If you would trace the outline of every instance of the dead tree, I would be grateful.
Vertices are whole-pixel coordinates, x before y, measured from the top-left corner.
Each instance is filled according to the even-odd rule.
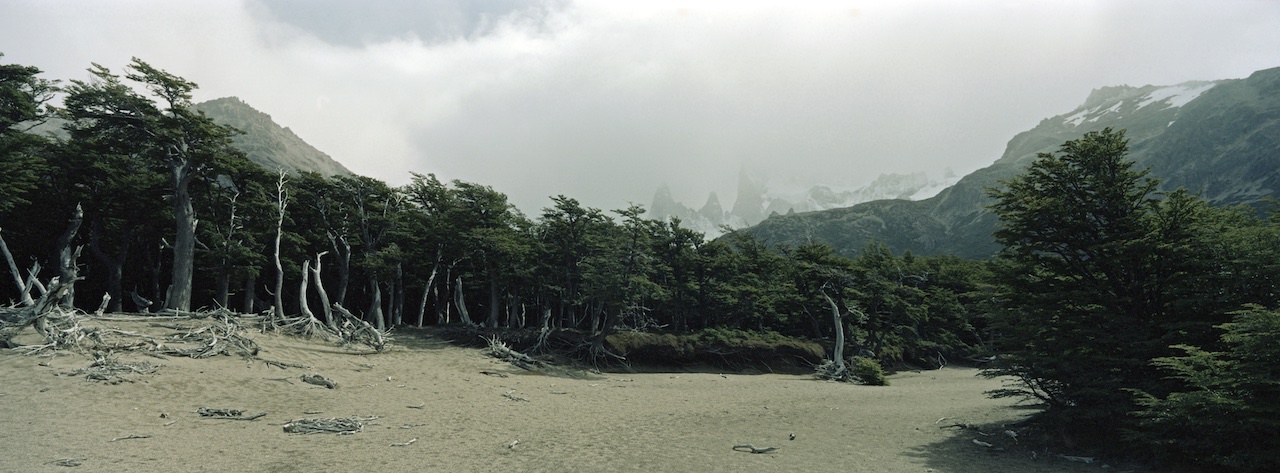
[[[842,316],[839,307],[836,303],[824,290],[819,290],[831,308],[835,333],[835,345],[833,351],[833,359],[827,360],[817,367],[816,376],[823,379],[846,381],[850,380],[852,375],[844,361],[843,350],[845,343]]]
[[[328,251],[318,253],[315,257],[315,262],[310,269],[315,282],[314,284],[319,298],[321,302],[326,324],[332,329],[336,329],[337,325],[334,319],[333,313],[328,295],[323,285],[321,275],[321,259]]]
[[[67,227],[57,241],[57,252],[59,260],[59,279],[65,282],[75,281],[78,277],[78,270],[75,261],[81,251],[81,247],[71,249],[71,242],[77,234],[83,220],[83,213],[82,206],[77,203]],[[74,296],[73,285],[67,284],[67,291],[58,302],[63,308],[72,308],[74,303]]]
[[[280,251],[283,223],[287,205],[287,193],[285,189],[286,177],[286,172],[280,168],[277,184],[277,196],[278,210],[277,229],[274,247],[274,262],[276,270],[276,277],[274,298],[275,306],[272,315],[273,322],[278,322],[284,320],[283,295],[283,283],[284,275],[280,257]]]
[[[436,258],[430,274],[424,287],[418,313],[417,327],[421,327],[424,325],[426,305],[434,283],[434,281],[437,275],[442,256],[442,251],[443,245],[438,245]]]
[[[24,306],[29,306],[36,303],[30,296],[30,289],[23,281],[21,274],[5,241],[0,234],[0,253],[2,253],[7,263],[14,282],[20,293],[20,304]]]

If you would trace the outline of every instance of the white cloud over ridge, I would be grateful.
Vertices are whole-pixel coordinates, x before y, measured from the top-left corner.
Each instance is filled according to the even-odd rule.
[[[699,205],[713,189],[729,207],[742,163],[774,178],[833,184],[867,182],[882,172],[972,170],[994,161],[1013,134],[1078,105],[1092,88],[1108,85],[1172,84],[1190,80],[1242,77],[1257,69],[1280,66],[1280,11],[1266,2],[982,2],[976,1],[816,2],[799,9],[780,2],[587,2],[546,4],[515,2],[483,9],[467,2],[371,2],[369,14],[275,0],[235,2],[35,2],[0,0],[0,49],[5,61],[39,66],[52,78],[83,78],[90,61],[118,69],[133,55],[201,84],[198,100],[236,94],[357,172],[401,185],[413,171],[493,185],[531,214],[549,203],[549,195],[566,194],[594,207],[621,208],[629,201],[646,204],[659,184],[668,183],[676,197]],[[423,20],[399,22],[376,19],[400,17]]]

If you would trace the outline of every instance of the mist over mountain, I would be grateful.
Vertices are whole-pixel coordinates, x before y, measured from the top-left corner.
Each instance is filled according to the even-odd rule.
[[[348,176],[354,174],[332,158],[301,139],[288,128],[275,123],[269,115],[253,108],[237,97],[225,97],[196,104],[193,108],[203,112],[218,124],[233,126],[245,133],[234,137],[234,146],[244,152],[250,160],[270,170],[309,171],[316,172],[326,176],[343,175]]]
[[[840,208],[879,199],[903,199],[916,200],[930,197],[957,181],[957,177],[947,169],[942,179],[933,179],[925,172],[906,174],[882,174],[869,184],[855,187],[844,187],[824,184],[771,188],[766,179],[754,176],[745,169],[740,170],[736,197],[731,210],[724,210],[715,191],[710,193],[705,204],[697,209],[675,200],[669,187],[664,184],[656,192],[645,217],[661,220],[680,218],[682,227],[694,229],[712,237],[723,234],[722,226],[743,228],[758,224],[771,216]]]
[[[1139,169],[1150,168],[1150,176],[1162,180],[1161,190],[1169,191],[1181,187],[1197,193],[1214,205],[1259,204],[1268,197],[1280,197],[1280,67],[1256,72],[1245,79],[1189,82],[1170,86],[1117,86],[1097,88],[1075,110],[1042,120],[1036,127],[1013,136],[1001,157],[990,166],[971,173],[933,197],[920,200],[876,200],[842,208],[786,215],[773,215],[747,231],[773,244],[797,245],[808,242],[825,242],[844,255],[854,255],[870,242],[883,242],[896,252],[909,250],[918,254],[951,254],[976,258],[988,257],[999,250],[992,237],[998,221],[985,207],[991,202],[983,190],[1021,173],[1040,152],[1054,152],[1064,142],[1107,127],[1127,130],[1131,158]]]

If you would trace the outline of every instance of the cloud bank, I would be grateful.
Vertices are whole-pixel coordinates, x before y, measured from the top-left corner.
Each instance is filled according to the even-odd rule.
[[[668,183],[677,198],[698,205],[713,190],[730,206],[739,168],[744,165],[778,183],[857,184],[886,172],[967,172],[995,161],[1012,135],[1080,104],[1092,88],[1110,85],[1172,84],[1190,80],[1243,77],[1255,70],[1280,66],[1280,10],[1267,1],[989,2],[985,1],[817,2],[798,7],[781,2],[534,2],[388,1],[356,3],[335,1],[253,0],[238,2],[81,2],[0,0],[0,42],[5,61],[39,66],[52,78],[83,79],[91,61],[119,70],[133,55],[200,84],[197,100],[237,95],[357,172],[402,185],[413,171],[493,185],[530,214],[549,204],[549,195],[564,194],[605,210],[648,201],[659,184]]]

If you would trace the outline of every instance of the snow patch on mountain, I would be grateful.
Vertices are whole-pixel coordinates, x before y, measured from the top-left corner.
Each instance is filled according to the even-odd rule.
[[[1191,82],[1172,86],[1162,87],[1148,93],[1139,101],[1138,106],[1139,109],[1154,103],[1168,102],[1169,106],[1174,107],[1182,107],[1202,94],[1215,86],[1216,82]]]

